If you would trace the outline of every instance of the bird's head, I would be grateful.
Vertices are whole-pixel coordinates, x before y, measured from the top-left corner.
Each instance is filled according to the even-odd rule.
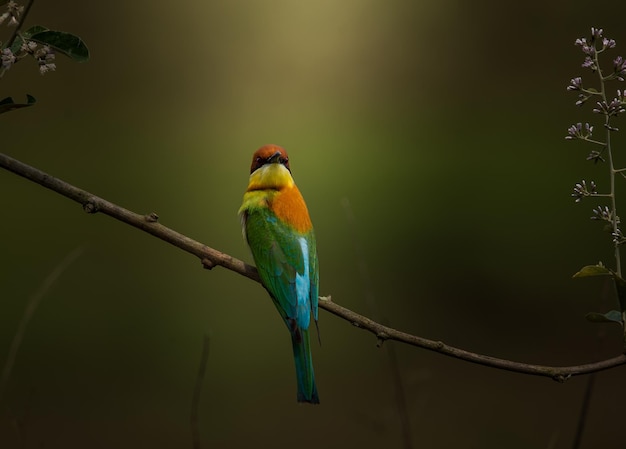
[[[254,153],[251,166],[251,174],[255,172],[258,169],[268,164],[281,164],[287,168],[290,172],[289,160],[288,155],[285,149],[277,145],[269,144],[260,148]]]
[[[251,172],[248,190],[280,189],[293,186],[294,182],[291,174],[287,152],[280,146],[270,144],[260,148],[254,153],[251,166]]]

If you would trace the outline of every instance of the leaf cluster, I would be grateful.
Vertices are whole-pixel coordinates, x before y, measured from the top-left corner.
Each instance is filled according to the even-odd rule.
[[[0,41],[0,53],[3,59],[3,63],[0,69],[0,77],[13,65],[26,57],[31,57],[38,63],[40,71],[43,74],[51,70],[55,70],[56,66],[53,62],[55,53],[60,53],[77,62],[87,62],[90,56],[89,50],[81,38],[73,34],[61,31],[52,30],[40,25],[33,26],[23,31],[19,30],[27,13],[26,11],[20,19],[18,27],[10,38],[4,43]],[[0,114],[34,105],[37,100],[31,95],[27,93],[25,102],[15,102],[12,97],[7,97],[0,100]],[[0,0],[0,6],[9,2]]]
[[[609,277],[613,280],[620,310],[611,310],[605,313],[595,312],[590,312],[585,316],[591,322],[616,323],[624,328],[626,315],[626,281],[618,274],[614,271],[608,268],[600,262],[598,264],[586,266],[573,275],[574,278],[596,277]]]
[[[67,56],[77,62],[85,62],[89,60],[89,51],[87,47],[80,37],[66,32],[50,30],[40,25],[35,25],[17,35],[10,47],[13,54],[19,54],[24,44],[30,41],[49,46],[56,51]]]

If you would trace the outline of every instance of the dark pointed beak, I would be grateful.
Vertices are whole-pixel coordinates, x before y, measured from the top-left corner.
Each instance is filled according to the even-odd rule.
[[[282,163],[281,153],[278,151],[277,151],[267,159],[267,163]]]

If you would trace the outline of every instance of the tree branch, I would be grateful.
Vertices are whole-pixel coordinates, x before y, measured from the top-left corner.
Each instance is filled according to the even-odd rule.
[[[4,47],[9,49],[13,44],[30,10],[34,0],[30,0],[25,7],[21,15],[20,19],[18,23],[15,27],[9,39]]]
[[[205,268],[211,269],[217,265],[221,266],[260,283],[256,268],[227,254],[218,251],[158,223],[158,216],[154,213],[139,215],[67,183],[44,172],[0,153],[0,166],[12,172],[58,193],[81,204],[87,213],[103,213],[161,239],[199,258]],[[435,341],[413,335],[385,326],[335,303],[328,297],[322,297],[319,303],[319,307],[351,323],[355,326],[373,333],[378,338],[379,346],[386,340],[393,340],[429,350],[462,360],[486,366],[531,375],[549,377],[560,382],[567,380],[571,377],[600,371],[626,364],[626,355],[622,354],[609,359],[580,365],[559,367],[529,364],[492,357],[467,351],[447,345],[440,341]]]

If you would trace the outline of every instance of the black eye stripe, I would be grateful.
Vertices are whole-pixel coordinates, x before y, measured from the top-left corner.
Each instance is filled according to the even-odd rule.
[[[267,164],[274,163],[278,163],[282,165],[286,168],[291,172],[289,163],[289,159],[285,154],[285,157],[281,154],[277,156],[276,155],[272,155],[268,157],[264,157],[260,155],[254,156],[252,166],[251,164],[251,169],[250,173],[252,173],[263,166]]]

